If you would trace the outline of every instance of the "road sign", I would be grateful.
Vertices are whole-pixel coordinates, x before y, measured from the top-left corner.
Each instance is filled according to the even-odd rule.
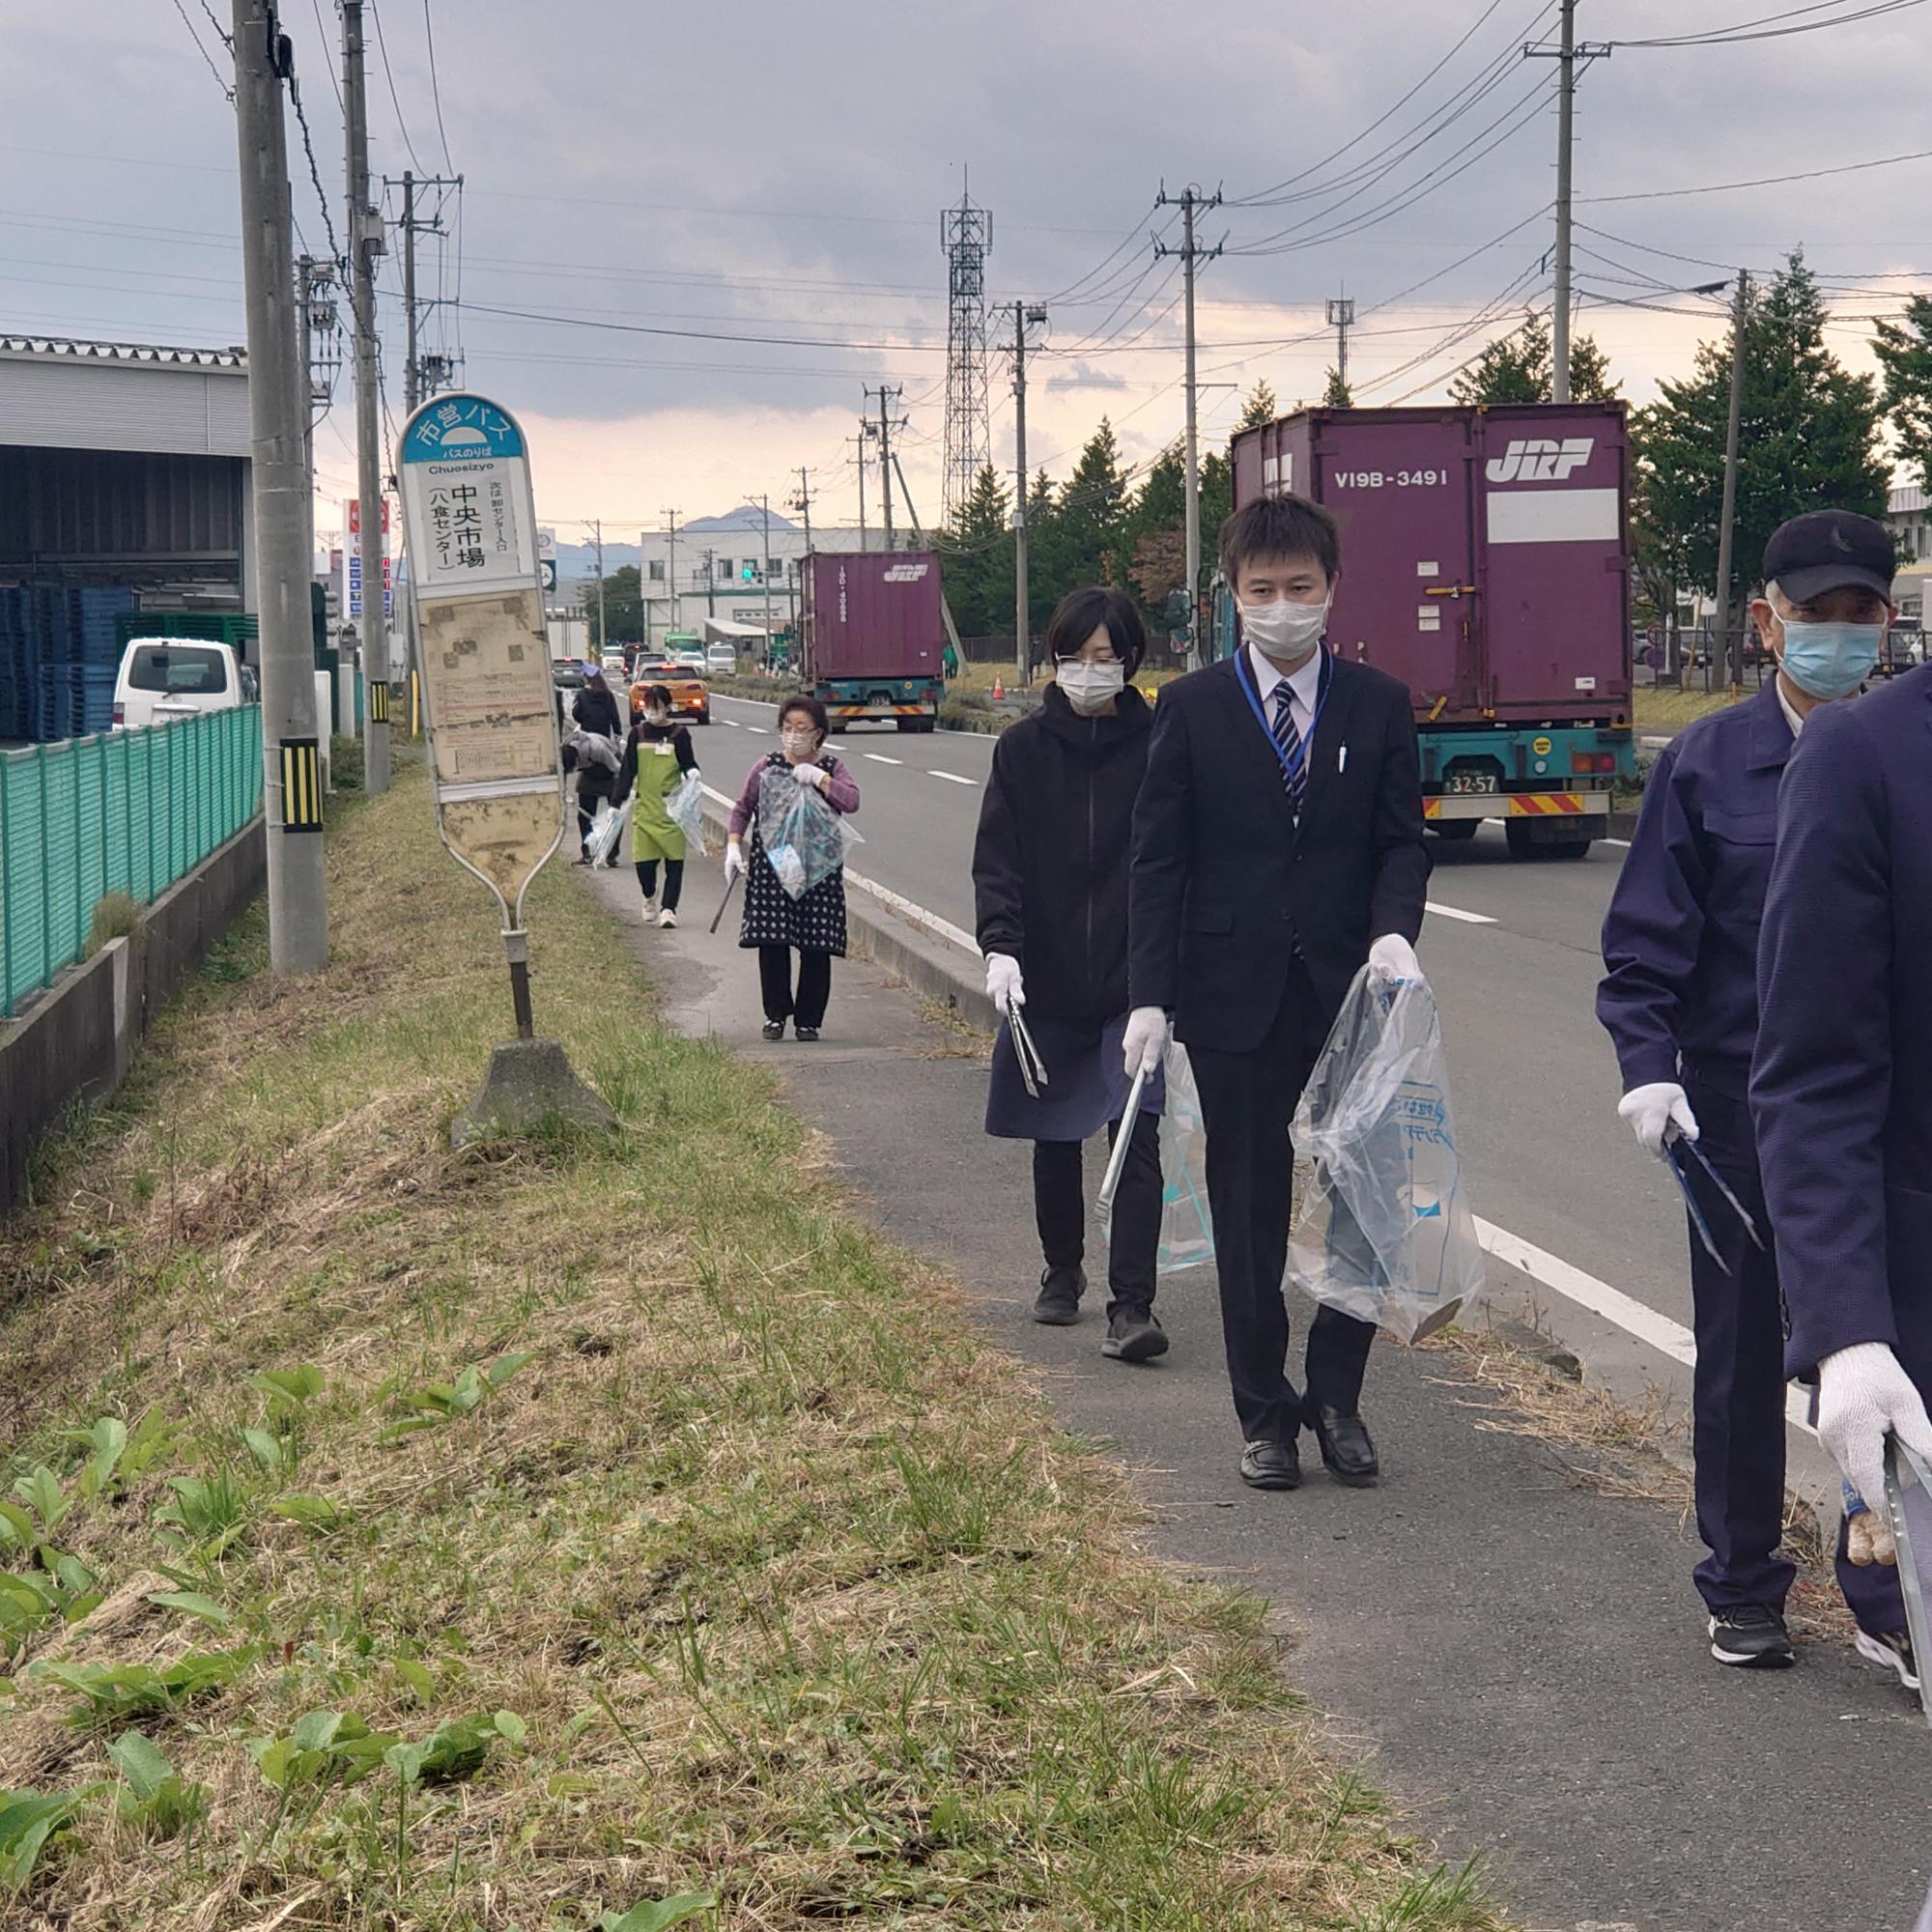
[[[522,1037],[531,1037],[522,904],[530,881],[558,846],[565,826],[564,787],[538,568],[537,537],[527,454],[520,427],[504,410],[478,395],[460,393],[435,397],[412,414],[401,439],[403,512],[411,554],[420,563],[411,586],[419,622],[425,719],[439,834],[453,856],[491,888],[499,900]]]

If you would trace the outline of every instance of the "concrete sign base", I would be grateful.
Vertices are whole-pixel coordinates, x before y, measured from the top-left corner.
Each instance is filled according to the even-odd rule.
[[[460,1150],[482,1139],[516,1137],[553,1120],[595,1129],[614,1130],[618,1123],[613,1110],[576,1075],[559,1041],[543,1037],[506,1042],[494,1048],[484,1080],[473,1101],[451,1122],[451,1147]]]

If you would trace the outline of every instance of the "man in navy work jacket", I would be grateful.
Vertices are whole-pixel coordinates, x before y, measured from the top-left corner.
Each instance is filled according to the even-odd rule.
[[[1925,1395],[1932,1390],[1932,671],[1922,668],[1808,721],[1784,780],[1758,962],[1760,1027],[1749,1093],[1790,1326],[1785,1366],[1794,1377],[1818,1382],[1818,1432],[1854,1490],[1882,1514],[1887,1434],[1932,1457]],[[1799,651],[1846,679],[1873,664],[1889,616],[1890,543],[1844,530],[1865,570],[1832,598],[1817,597],[1780,572],[1775,604],[1787,665]],[[1895,1594],[1879,1613],[1858,1601],[1859,1650],[1917,1689],[1917,1671]],[[1891,1571],[1862,1573],[1895,1591]]]
[[[1699,720],[1676,737],[1652,767],[1636,830],[1604,924],[1599,1016],[1614,1043],[1626,1090],[1619,1111],[1645,1149],[1679,1167],[1717,1254],[1691,1221],[1690,1250],[1696,1354],[1692,1404],[1697,1524],[1709,1553],[1693,1574],[1707,1608],[1712,1656],[1724,1664],[1779,1667],[1795,1662],[1782,1608],[1796,1570],[1780,1552],[1785,1504],[1784,1317],[1747,1099],[1750,1064],[1756,1037],[1759,928],[1773,860],[1779,784],[1792,751],[1817,706],[1855,692],[1872,664],[1822,666],[1804,645],[1801,616],[1889,592],[1890,540],[1872,521],[1832,510],[1791,520],[1765,548],[1766,596],[1752,608],[1780,669],[1754,698]],[[1860,1616],[1894,1632],[1904,1621],[1894,1580],[1845,1567],[1849,1594]],[[1677,1140],[1692,1143],[1752,1217],[1765,1247],[1754,1245],[1737,1211]]]
[[[1374,1484],[1379,1463],[1358,1405],[1374,1326],[1324,1305],[1308,1336],[1305,1401],[1287,1377],[1289,1327],[1283,1290],[1293,1157],[1290,1130],[1300,1094],[1353,977],[1366,961],[1390,980],[1413,975],[1427,876],[1417,747],[1408,691],[1401,682],[1326,648],[1325,621],[1341,561],[1337,527],[1324,508],[1289,495],[1247,504],[1222,526],[1221,563],[1237,601],[1244,641],[1236,655],[1174,682],[1161,693],[1134,823],[1129,895],[1128,1071],[1158,1063],[1171,1029],[1187,1047],[1201,1096],[1226,1356],[1244,1445],[1239,1474],[1252,1487],[1280,1491],[1299,1484],[1297,1434],[1308,1423],[1330,1473],[1347,1485]]]

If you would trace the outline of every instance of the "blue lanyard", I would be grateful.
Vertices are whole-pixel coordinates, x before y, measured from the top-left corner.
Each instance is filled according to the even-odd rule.
[[[1292,778],[1293,774],[1286,754],[1265,715],[1248,657],[1249,646],[1244,642],[1237,646],[1236,676],[1246,699],[1285,774]],[[1308,729],[1303,735],[1304,780],[1311,774],[1316,734],[1330,688],[1334,658],[1324,642],[1321,646],[1321,664],[1319,675],[1317,696]]]

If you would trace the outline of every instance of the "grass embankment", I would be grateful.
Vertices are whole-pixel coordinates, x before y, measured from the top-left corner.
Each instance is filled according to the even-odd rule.
[[[1700,689],[1661,688],[1637,685],[1633,694],[1633,723],[1636,732],[1675,730],[1709,713],[1725,708],[1737,701],[1727,688],[1708,693]]]
[[[1179,1583],[1136,1548],[1137,1510],[1118,1469],[1057,1434],[1019,1368],[975,1337],[945,1281],[856,1220],[817,1140],[726,1052],[661,1032],[620,931],[559,866],[533,892],[537,1015],[624,1117],[622,1134],[448,1151],[445,1130],[509,1015],[493,911],[432,838],[420,765],[331,830],[332,968],[307,984],[267,979],[260,919],[248,921],[159,1027],[133,1083],[43,1170],[42,1205],[2,1228],[0,1637],[12,1675],[0,1733],[0,1922],[93,1928],[567,1928],[664,1925],[643,1902],[694,1896],[694,1923],[780,1929],[831,1919],[909,1927],[1487,1928],[1468,1886],[1392,1838],[1370,1793],[1323,1759],[1253,1600]]]

